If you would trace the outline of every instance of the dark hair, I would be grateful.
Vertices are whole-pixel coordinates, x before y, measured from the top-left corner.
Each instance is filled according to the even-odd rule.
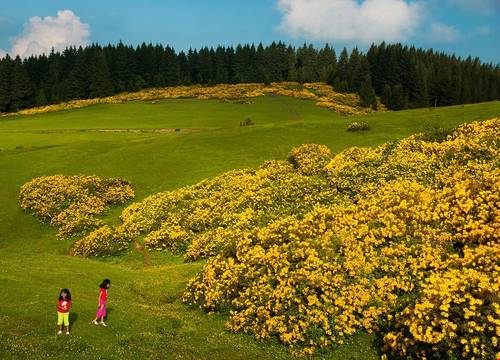
[[[108,279],[104,279],[100,285],[100,288],[107,289],[109,285],[112,282]]]
[[[59,296],[59,301],[64,300],[63,298],[62,295],[63,292],[66,293],[66,297],[65,301],[66,300],[71,300],[71,294],[69,290],[65,288],[63,289],[61,289]]]

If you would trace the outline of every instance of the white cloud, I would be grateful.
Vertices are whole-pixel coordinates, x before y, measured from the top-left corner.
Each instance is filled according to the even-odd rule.
[[[457,40],[461,37],[461,33],[454,27],[441,23],[437,22],[433,22],[430,27],[429,40],[432,42],[442,43],[453,42]]]
[[[486,26],[480,26],[475,29],[475,33],[481,36],[487,36],[491,34],[492,34],[492,30],[490,27]]]
[[[30,18],[28,22],[24,24],[24,29],[21,34],[11,39],[12,47],[10,52],[13,56],[18,55],[25,57],[32,55],[38,55],[44,53],[49,54],[52,48],[56,50],[63,50],[69,46],[78,46],[88,44],[90,34],[89,25],[81,22],[80,18],[74,14],[71,10],[62,10],[57,12],[57,17],[48,16],[43,18],[36,16]]]
[[[2,49],[0,49],[0,59],[4,57],[5,57],[6,54],[7,56],[7,52]]]
[[[496,0],[450,0],[452,4],[453,4],[467,10],[475,11],[481,13],[485,15],[490,14],[495,11],[500,10],[500,1]]]
[[[412,2],[404,0],[366,0],[362,1],[354,0],[278,0],[278,9],[282,12],[283,16],[279,29],[290,36],[319,41],[357,41],[363,43],[383,41],[393,42],[407,39],[413,35],[421,21],[423,6],[420,2]]]

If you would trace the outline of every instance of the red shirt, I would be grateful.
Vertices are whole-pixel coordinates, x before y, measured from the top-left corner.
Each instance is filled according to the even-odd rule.
[[[103,288],[100,289],[99,300],[99,304],[106,304],[107,299],[108,295],[107,294],[107,290]]]
[[[57,304],[57,308],[58,312],[65,313],[69,312],[69,309],[70,311],[72,305],[72,301],[70,300],[59,300]]]

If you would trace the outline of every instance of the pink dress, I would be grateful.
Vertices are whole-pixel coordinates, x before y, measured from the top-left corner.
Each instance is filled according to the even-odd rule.
[[[100,290],[99,298],[99,302],[98,309],[96,315],[97,318],[105,317],[106,315],[106,308],[107,294],[107,290],[102,288]]]

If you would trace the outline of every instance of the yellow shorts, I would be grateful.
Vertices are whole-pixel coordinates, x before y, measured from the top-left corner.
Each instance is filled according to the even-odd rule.
[[[59,325],[59,326],[64,324],[64,326],[69,326],[69,312],[64,313],[58,312],[58,318],[57,325]]]

